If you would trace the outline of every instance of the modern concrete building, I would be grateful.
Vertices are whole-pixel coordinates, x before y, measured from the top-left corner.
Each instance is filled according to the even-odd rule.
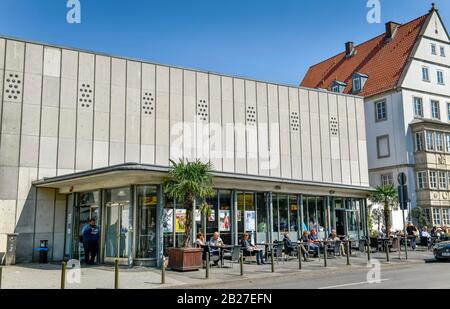
[[[419,206],[425,210],[430,224],[450,226],[450,200],[449,196],[450,180],[449,168],[450,152],[450,62],[449,35],[434,4],[432,9],[425,15],[403,25],[392,22],[387,23],[385,33],[357,46],[350,42],[346,44],[346,51],[321,63],[311,67],[303,81],[302,86],[316,88],[326,88],[333,91],[364,96],[366,123],[370,184],[374,187],[384,184],[398,185],[397,175],[403,171],[408,177],[408,190],[411,208]],[[401,212],[394,212],[394,224],[396,228],[402,228]]]
[[[333,228],[356,239],[365,232],[365,201],[369,188],[363,99],[359,97],[180,68],[9,38],[0,38],[0,128],[0,252],[5,253],[7,233],[18,233],[17,262],[36,261],[40,240],[48,240],[50,260],[81,257],[80,232],[88,218],[96,218],[101,228],[100,262],[107,262],[118,257],[123,264],[157,264],[168,246],[180,246],[185,212],[181,204],[165,199],[161,185],[169,166],[169,159],[177,160],[181,158],[211,161],[214,166],[214,185],[217,190],[216,197],[207,201],[214,210],[206,225],[207,236],[218,230],[227,244],[236,243],[244,231],[250,232],[255,241],[271,241],[279,238],[285,230],[295,239],[305,229],[318,228],[323,236]],[[202,222],[196,215],[196,229],[203,229]]]

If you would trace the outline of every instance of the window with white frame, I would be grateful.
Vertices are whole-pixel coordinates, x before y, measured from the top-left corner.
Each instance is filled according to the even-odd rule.
[[[447,172],[440,171],[439,174],[439,188],[445,190],[447,189]]]
[[[449,153],[450,153],[450,134],[448,133],[445,134],[446,138],[446,152]]]
[[[421,172],[417,172],[417,177],[418,189],[425,189],[427,186],[427,173],[424,171],[419,171]]]
[[[430,81],[429,74],[429,68],[424,66],[423,68],[422,66],[422,80],[428,82]]]
[[[437,83],[441,85],[445,85],[444,74],[444,72],[440,70],[438,70],[437,73]]]
[[[386,100],[381,100],[383,101],[379,101],[375,102],[376,117],[376,121],[382,121],[387,119]]]
[[[450,103],[447,103],[448,118],[449,123],[450,121]]]
[[[359,77],[357,77],[353,79],[353,92],[357,92],[361,91],[361,78]]]
[[[443,133],[439,132],[435,132],[435,136],[436,148],[437,151],[442,152],[444,151],[444,146]]]
[[[443,225],[448,226],[450,225],[450,209],[448,208],[442,208],[442,221]]]
[[[450,172],[447,172],[447,183],[449,187],[450,190]]]
[[[431,100],[431,114],[432,118],[436,119],[440,119],[440,114],[439,101],[435,100]]]
[[[438,208],[434,208],[432,209],[433,221],[433,225],[435,225],[440,226],[441,224],[441,220],[440,209]]]
[[[434,144],[434,136],[433,131],[426,131],[426,144],[427,150],[432,151],[435,149]]]
[[[424,141],[423,132],[419,132],[415,133],[415,146],[416,152],[423,151],[424,149]]]
[[[416,97],[414,97],[414,111],[415,117],[423,117],[423,102],[422,98]]]
[[[390,174],[382,174],[381,177],[381,182],[382,186],[386,186],[393,185],[393,177],[392,173],[388,173]]]
[[[431,189],[437,189],[438,185],[437,187],[437,172],[435,171],[430,171],[429,174],[429,185]]]
[[[437,48],[436,44],[432,43],[431,44],[431,54],[433,55],[437,55]]]
[[[440,46],[440,53],[441,57],[446,57],[445,48],[444,46]]]

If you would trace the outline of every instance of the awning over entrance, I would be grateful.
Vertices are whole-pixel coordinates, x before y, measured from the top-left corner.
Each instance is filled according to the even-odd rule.
[[[33,185],[37,187],[58,189],[60,194],[89,191],[105,188],[121,187],[136,184],[161,184],[167,175],[168,168],[160,166],[129,163],[118,165],[43,179],[33,182]],[[365,198],[373,189],[369,187],[302,181],[272,177],[258,176],[219,172],[213,172],[214,180],[214,188],[232,189],[292,193],[302,193],[320,195],[330,195],[345,196],[359,198]]]

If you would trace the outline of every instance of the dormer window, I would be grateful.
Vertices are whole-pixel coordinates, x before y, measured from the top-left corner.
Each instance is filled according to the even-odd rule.
[[[334,92],[339,93],[343,93],[347,85],[346,83],[335,80],[332,84],[331,87],[331,91]]]
[[[355,73],[353,76],[353,86],[352,91],[353,93],[357,93],[361,92],[364,88],[365,83],[367,82],[368,76],[368,75],[360,73]]]

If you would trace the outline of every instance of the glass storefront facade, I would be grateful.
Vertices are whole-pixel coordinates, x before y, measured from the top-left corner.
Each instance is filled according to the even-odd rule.
[[[136,185],[128,187],[117,188],[72,194],[68,198],[67,226],[74,229],[65,249],[67,257],[83,259],[82,241],[80,242],[81,230],[90,218],[95,218],[101,230],[99,259],[99,263],[109,263],[118,258],[122,264],[131,265],[145,261],[150,265],[157,264],[162,254],[166,255],[169,247],[182,247],[185,234],[186,210],[184,204],[164,198],[160,185]],[[248,233],[252,242],[257,243],[269,242],[282,240],[286,232],[292,240],[298,239],[304,230],[317,229],[321,238],[326,238],[333,228],[337,230],[337,234],[357,240],[365,234],[365,199],[328,196],[314,196],[297,194],[262,192],[216,189],[214,197],[205,200],[211,209],[211,215],[207,217],[200,213],[199,206],[203,201],[196,201],[196,208],[193,214],[192,231],[193,242],[198,231],[204,232],[207,241],[218,231],[225,244],[238,244],[244,233]]]

